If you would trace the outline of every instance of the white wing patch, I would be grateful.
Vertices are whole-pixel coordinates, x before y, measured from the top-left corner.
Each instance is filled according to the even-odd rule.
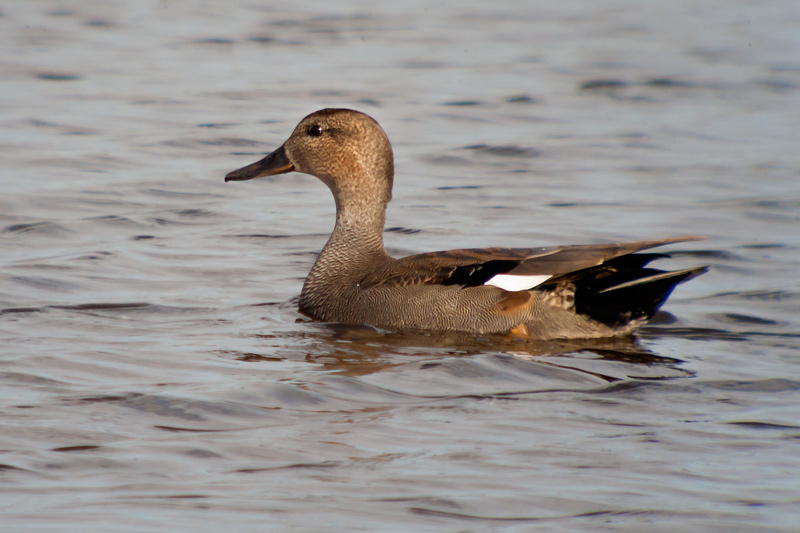
[[[539,285],[551,277],[551,275],[523,275],[497,274],[485,283],[485,285],[490,285],[512,292],[529,290]]]

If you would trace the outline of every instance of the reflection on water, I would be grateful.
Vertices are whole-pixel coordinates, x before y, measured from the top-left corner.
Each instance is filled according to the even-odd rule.
[[[665,379],[671,377],[685,377],[692,374],[679,368],[683,362],[677,359],[659,356],[642,347],[635,337],[626,338],[540,341],[495,334],[479,335],[459,332],[391,331],[365,326],[350,326],[334,324],[312,324],[304,332],[294,334],[296,340],[292,343],[291,336],[255,335],[264,342],[258,353],[229,353],[246,362],[275,361],[283,346],[309,345],[307,359],[341,375],[360,376],[402,368],[407,370],[414,360],[412,373],[437,369],[449,372],[459,372],[474,365],[467,373],[486,382],[489,387],[497,390],[486,394],[503,395],[512,392],[501,389],[503,377],[519,378],[526,373],[544,377],[547,387],[558,381],[592,387],[628,378],[649,379]],[[471,382],[467,387],[478,387],[479,383]],[[437,357],[436,362],[431,362],[430,357]],[[424,362],[415,364],[423,356]],[[488,362],[491,366],[479,366]]]
[[[786,5],[676,2],[651,7],[629,2],[560,6],[518,2],[448,6],[408,3],[256,5],[46,1],[9,3],[0,14],[3,94],[0,215],[0,483],[5,529],[68,530],[217,530],[222,522],[240,531],[272,529],[405,530],[655,529],[794,530],[797,524],[798,352],[800,345],[797,116],[800,93],[796,11]],[[225,172],[277,147],[300,117],[326,105],[360,108],[381,121],[395,147],[397,175],[385,238],[393,255],[456,248],[584,243],[706,234],[708,241],[672,246],[666,269],[711,263],[712,272],[679,288],[658,317],[634,339],[537,343],[504,337],[394,331],[313,323],[298,313],[294,298],[333,225],[333,203],[326,188],[308,175],[277,176],[232,189],[222,182]]]

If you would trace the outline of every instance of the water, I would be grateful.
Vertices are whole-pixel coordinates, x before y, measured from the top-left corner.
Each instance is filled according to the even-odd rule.
[[[800,519],[800,365],[800,225],[800,65],[797,2],[674,2],[653,6],[629,1],[569,3],[296,3],[72,2],[8,2],[1,7],[0,203],[0,511],[5,530],[80,531],[220,530],[547,531],[795,530]],[[502,338],[427,335],[313,324],[298,314],[293,299],[333,225],[333,201],[316,179],[298,174],[224,185],[222,176],[279,146],[302,116],[323,106],[354,106],[381,121],[394,145],[398,172],[385,241],[395,255],[458,247],[550,245],[705,234],[709,240],[674,246],[668,268],[710,264],[711,272],[677,289],[661,316],[634,341],[515,343]]]

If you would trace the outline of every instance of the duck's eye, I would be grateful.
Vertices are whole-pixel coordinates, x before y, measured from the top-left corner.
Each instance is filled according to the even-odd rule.
[[[312,137],[318,137],[322,135],[323,131],[323,130],[322,126],[321,126],[317,124],[310,126],[308,129],[307,134]]]

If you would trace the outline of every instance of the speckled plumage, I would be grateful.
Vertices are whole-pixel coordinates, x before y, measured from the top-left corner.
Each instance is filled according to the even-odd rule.
[[[300,298],[300,310],[320,320],[385,327],[489,333],[509,333],[540,339],[608,337],[629,334],[649,319],[668,297],[674,286],[706,271],[703,267],[667,273],[645,266],[662,255],[635,252],[667,244],[700,238],[686,237],[625,243],[522,249],[497,248],[443,251],[394,259],[384,250],[383,235],[386,207],[391,198],[394,172],[392,150],[388,138],[375,120],[361,112],[345,109],[324,109],[303,118],[284,145],[260,161],[226,175],[226,182],[296,171],[316,176],[332,190],[337,211],[335,229],[307,277]],[[530,289],[511,292],[485,283],[496,274],[550,276],[548,280]]]

